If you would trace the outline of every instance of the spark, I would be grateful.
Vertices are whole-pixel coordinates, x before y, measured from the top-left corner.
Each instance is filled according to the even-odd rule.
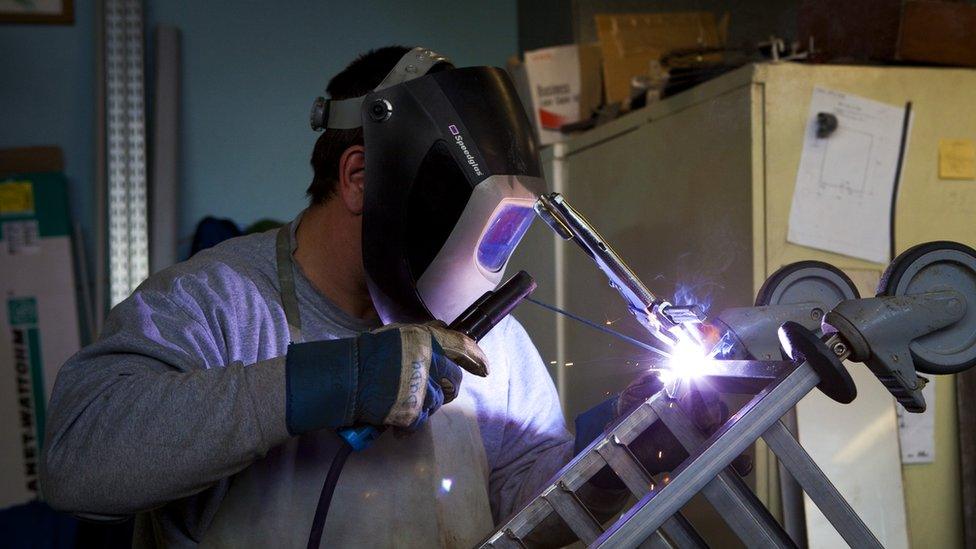
[[[550,363],[552,365],[556,365],[557,363],[557,361],[555,360],[551,360]]]
[[[568,362],[564,364],[566,365],[564,366],[568,367],[572,367],[574,364],[574,362]]]
[[[453,484],[453,480],[450,478],[443,478],[441,481],[441,488],[445,493],[450,492]]]

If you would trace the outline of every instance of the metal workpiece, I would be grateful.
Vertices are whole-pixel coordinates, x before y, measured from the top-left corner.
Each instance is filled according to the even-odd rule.
[[[795,547],[796,545],[740,477],[733,467],[727,467],[703,488],[701,493],[718,512],[720,516],[739,538],[759,541],[762,547]],[[700,449],[706,441],[706,437],[700,432],[691,420],[672,403],[664,403],[658,400],[650,403],[660,418],[686,451],[691,454]]]
[[[767,386],[709,438],[699,431],[683,406],[662,391],[650,397],[586,448],[559,472],[550,485],[483,542],[482,547],[522,547],[534,529],[554,513],[590,547],[703,547],[708,546],[680,514],[680,509],[697,493],[701,492],[743,542],[750,547],[793,547],[797,546],[734,471],[730,464],[752,443],[767,432],[776,435],[780,417],[822,381],[816,369],[807,362],[716,361],[716,370],[725,370],[725,376],[706,377],[695,382],[700,386],[720,387],[736,375]],[[829,501],[838,509],[825,514],[832,520],[843,521],[845,539],[859,547],[875,547],[877,542],[848,506],[835,504],[836,491],[794,439],[792,445],[776,440],[777,447],[787,453],[791,473],[801,480],[804,488],[811,482],[818,482],[816,502]],[[639,501],[604,531],[575,492],[605,467],[609,467]],[[661,482],[656,482],[627,446],[658,422],[675,436],[690,456]]]
[[[608,278],[609,282],[624,298],[631,313],[657,338],[668,346],[677,343],[678,339],[671,330],[686,323],[698,323],[704,320],[704,312],[696,305],[673,305],[651,292],[595,228],[558,193],[539,196],[534,208],[540,218],[564,239],[574,241],[595,263]]]
[[[791,362],[781,361],[732,360],[715,360],[710,362],[710,366],[707,371],[701,372],[699,377],[693,382],[699,387],[703,387],[715,392],[725,394],[746,394],[753,395],[759,393],[772,382],[786,374],[792,367]]]
[[[820,378],[809,364],[803,363],[785,377],[755,397],[710,438],[700,452],[688,458],[673,474],[670,482],[644,497],[593,543],[591,547],[633,547],[640,544],[699,492],[790,408],[818,384]],[[743,540],[747,546],[759,546],[752,540]]]
[[[775,422],[763,435],[764,440],[782,464],[831,523],[844,540],[853,548],[882,548],[881,544],[809,455],[781,422]]]
[[[602,530],[601,526],[598,522],[570,488],[562,482],[557,482],[555,490],[549,490],[543,497],[552,507],[564,522],[582,542],[588,545],[599,536]]]
[[[682,514],[677,513],[666,521],[655,535],[652,535],[648,540],[660,539],[658,535],[663,533],[666,539],[662,540],[666,545],[663,547],[676,547],[684,549],[703,549],[709,546]]]

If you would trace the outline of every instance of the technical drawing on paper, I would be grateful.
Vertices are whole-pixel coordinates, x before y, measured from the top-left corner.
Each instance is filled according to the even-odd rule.
[[[790,214],[787,240],[793,243],[882,263],[889,261],[890,237],[889,233],[891,210],[905,112],[903,108],[832,90],[814,88],[805,130],[805,137]],[[817,113],[830,113],[837,117],[838,128],[826,137],[816,137]]]
[[[869,133],[849,128],[840,128],[827,139],[823,139],[826,143],[826,149],[823,154],[820,170],[820,183],[822,187],[832,187],[850,194],[862,195],[866,189],[869,167],[874,140],[874,136]]]

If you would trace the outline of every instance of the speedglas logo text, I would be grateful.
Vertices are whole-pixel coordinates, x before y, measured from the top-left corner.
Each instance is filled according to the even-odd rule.
[[[479,176],[484,175],[479,165],[466,146],[458,128],[454,125],[449,125],[448,129],[454,137],[457,145],[466,158],[467,162],[472,168],[475,174]]]

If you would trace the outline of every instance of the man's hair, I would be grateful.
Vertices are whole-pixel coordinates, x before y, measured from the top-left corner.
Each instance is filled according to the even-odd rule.
[[[394,45],[373,50],[361,55],[330,80],[326,89],[331,99],[340,100],[362,96],[370,92],[381,83],[385,77],[411,48]],[[340,158],[345,150],[354,145],[364,145],[362,128],[340,130],[327,128],[317,140],[312,153],[311,164],[314,173],[313,179],[306,192],[313,205],[327,201],[335,192],[338,185],[338,175]]]

